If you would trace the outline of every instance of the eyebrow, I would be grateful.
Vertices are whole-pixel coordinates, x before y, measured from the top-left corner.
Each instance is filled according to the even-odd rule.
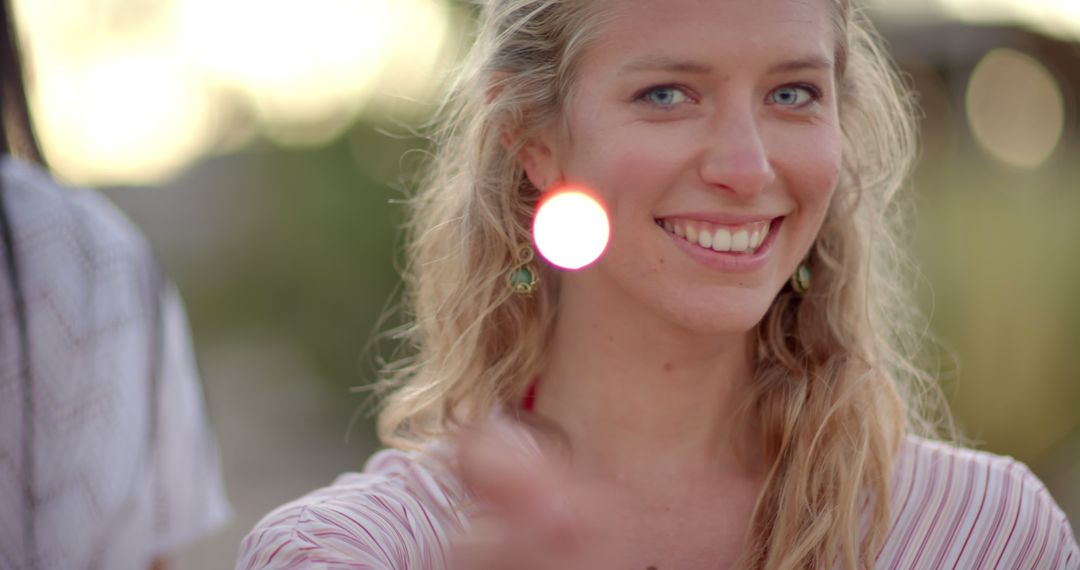
[[[832,69],[834,64],[832,59],[826,57],[815,55],[805,57],[783,62],[770,68],[767,73],[772,74],[783,72],[798,71],[806,69],[815,70],[827,70]]]
[[[670,71],[699,74],[706,74],[712,71],[712,66],[702,63],[689,60],[682,60],[665,57],[650,56],[630,62],[622,67],[617,74],[622,75],[645,71]]]
[[[712,66],[697,61],[676,59],[664,56],[659,57],[647,57],[625,64],[616,74],[621,75],[645,71],[666,71],[699,74],[707,74],[713,71]],[[827,70],[833,68],[833,62],[830,58],[815,55],[782,62],[768,69],[767,74],[796,71],[807,69],[818,70]]]

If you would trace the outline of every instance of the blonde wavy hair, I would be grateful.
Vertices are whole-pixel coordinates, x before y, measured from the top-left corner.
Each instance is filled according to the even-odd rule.
[[[888,530],[891,465],[906,433],[932,437],[955,436],[933,379],[915,363],[922,342],[900,237],[904,211],[896,199],[904,187],[917,150],[913,100],[865,15],[845,0],[831,0],[837,34],[836,62],[843,147],[843,173],[809,259],[814,279],[812,290],[801,298],[785,286],[756,328],[757,376],[744,411],[762,426],[762,446],[772,464],[754,510],[750,542],[742,567],[776,569],[822,567],[843,560],[845,567],[871,567]],[[541,267],[542,289],[534,296],[514,295],[506,282],[521,246],[530,243],[530,222],[540,192],[528,182],[516,158],[523,142],[560,119],[573,85],[576,65],[604,17],[593,0],[492,0],[480,12],[477,40],[439,111],[433,134],[435,150],[425,178],[411,199],[405,276],[408,324],[394,333],[407,347],[409,355],[388,364],[378,385],[385,397],[378,421],[379,435],[386,445],[411,450],[522,396],[542,364],[557,309],[559,277],[553,270]],[[869,523],[864,532],[859,520],[865,508]]]

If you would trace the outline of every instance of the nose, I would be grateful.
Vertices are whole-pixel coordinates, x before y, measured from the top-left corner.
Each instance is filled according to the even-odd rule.
[[[774,181],[776,176],[758,120],[750,105],[728,105],[726,110],[716,113],[708,125],[708,132],[704,139],[699,169],[701,178],[707,185],[741,197],[751,197],[760,193]]]

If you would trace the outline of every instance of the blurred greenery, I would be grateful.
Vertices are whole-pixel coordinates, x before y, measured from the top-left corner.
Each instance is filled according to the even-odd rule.
[[[401,160],[408,150],[424,147],[422,140],[386,136],[367,124],[358,124],[348,135],[325,147],[302,149],[267,146],[246,151],[242,157],[216,157],[224,173],[238,167],[260,173],[257,188],[230,188],[223,175],[211,175],[211,203],[201,204],[199,209],[223,207],[254,219],[255,229],[235,236],[231,245],[215,239],[211,247],[202,247],[195,262],[189,262],[171,272],[183,290],[189,305],[189,316],[201,342],[210,343],[219,335],[264,335],[268,330],[293,340],[331,392],[345,394],[346,388],[371,382],[373,368],[364,351],[380,317],[386,315],[398,278],[394,266],[402,214]],[[341,397],[334,401],[351,410],[359,401]],[[193,183],[185,177],[176,183],[182,193]],[[237,201],[244,202],[240,208],[228,205]]]
[[[1080,424],[1080,273],[1080,258],[1075,250],[1080,241],[1080,226],[1076,222],[1080,209],[1080,164],[1064,159],[1076,150],[1064,148],[1057,160],[1034,172],[1008,168],[966,146],[951,153],[923,159],[916,180],[919,199],[918,256],[934,294],[927,311],[932,313],[932,327],[956,357],[946,385],[954,411],[969,436],[995,450],[1033,463]]]

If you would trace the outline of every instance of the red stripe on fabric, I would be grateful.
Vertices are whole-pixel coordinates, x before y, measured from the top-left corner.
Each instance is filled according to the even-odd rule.
[[[971,500],[974,494],[975,484],[975,477],[977,472],[970,463],[964,463],[963,466],[967,473],[966,487],[965,494],[958,508],[954,514],[954,521],[946,535],[938,554],[931,567],[936,568],[940,568],[948,552],[949,546],[953,544],[953,541],[959,529]]]
[[[915,511],[920,513],[924,511],[932,496],[935,490],[938,478],[938,470],[932,460],[928,458],[931,468],[931,474],[919,505]],[[908,550],[915,531],[918,525],[918,517],[913,524],[909,524],[892,564],[890,570],[896,570],[899,566],[900,561]]]
[[[1040,518],[1042,507],[1041,501],[1038,500],[1040,493],[1036,489],[1034,511],[1030,519],[1030,531],[1017,557],[1017,561],[1024,560],[1030,551],[1040,528]]]
[[[956,570],[968,543],[978,525],[979,519],[985,505],[986,499],[989,494],[990,472],[990,463],[988,462],[986,466],[986,479],[984,485],[983,496],[978,510],[969,530],[969,532],[954,563],[953,570]]]
[[[1005,492],[995,516],[986,540],[976,559],[974,567],[981,567],[990,553],[990,548],[1005,517],[1005,511],[1012,489],[1012,485],[1009,485],[1008,475],[1011,471],[1015,463],[1010,463],[1006,469],[1003,479]]]
[[[442,538],[440,535],[439,529],[434,522],[423,504],[418,502],[417,505],[424,517],[438,546],[438,552],[443,553],[444,562],[446,562],[445,558],[445,554],[447,550],[447,546],[443,542]]]
[[[949,464],[947,477],[943,494],[943,499],[934,515],[930,525],[916,553],[916,557],[911,563],[913,567],[919,567],[918,562],[922,555],[928,542],[933,535],[938,522],[948,502],[949,491],[952,487],[952,483],[955,466],[956,454],[951,454],[949,458]]]
[[[277,555],[287,544],[288,543],[283,543],[277,547],[271,554],[269,558],[267,559],[267,563],[272,562]]]
[[[1040,547],[1038,555],[1032,565],[1033,567],[1037,568],[1046,552],[1046,549],[1052,534],[1053,509],[1047,509],[1047,531],[1044,533],[1042,546]]]
[[[343,512],[340,512],[341,515],[356,524],[358,528],[364,532],[372,541],[372,543],[382,552],[384,559],[390,563],[393,563],[395,559],[389,554],[383,546],[381,541],[375,537],[375,536],[365,525],[361,524],[356,520]]]
[[[1023,506],[1023,489],[1026,482],[1025,480],[1021,479],[1021,484],[1019,494],[1019,498],[1016,515],[1013,524],[1002,548],[1002,551],[994,565],[994,569],[996,570],[1004,556],[1005,552],[1017,526]]]
[[[911,446],[913,458],[912,459],[912,465],[910,473],[910,480],[908,490],[901,508],[896,514],[894,518],[894,524],[890,525],[890,528],[875,558],[875,563],[879,559],[883,552],[897,526],[905,513],[910,500],[913,493],[919,461],[921,455],[916,446]]]

